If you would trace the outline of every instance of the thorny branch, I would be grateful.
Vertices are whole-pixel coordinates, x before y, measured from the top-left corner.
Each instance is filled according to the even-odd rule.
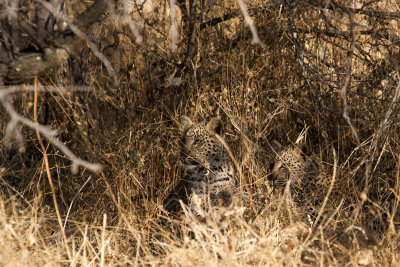
[[[71,171],[75,174],[78,172],[79,167],[86,168],[94,172],[99,172],[102,168],[101,164],[91,163],[82,159],[77,156],[63,143],[57,138],[58,132],[48,126],[42,125],[27,118],[19,114],[15,109],[10,100],[12,93],[25,91],[26,90],[34,91],[35,90],[33,86],[27,87],[13,87],[0,90],[0,102],[10,116],[10,120],[7,126],[5,140],[6,145],[9,145],[13,133],[22,148],[24,145],[23,136],[18,126],[23,125],[42,134],[46,139],[56,147],[72,161]],[[65,88],[51,87],[46,89],[41,88],[38,90],[45,91],[61,92],[72,91]],[[83,88],[76,88],[73,91],[79,90]],[[89,87],[83,87],[86,91]]]

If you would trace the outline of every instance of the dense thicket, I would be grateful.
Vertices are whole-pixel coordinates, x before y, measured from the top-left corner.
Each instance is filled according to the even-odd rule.
[[[123,1],[21,0],[0,2],[0,94],[1,196],[19,205],[51,210],[43,217],[41,237],[59,229],[52,219],[56,217],[44,160],[44,153],[36,132],[23,121],[16,122],[11,106],[23,117],[51,127],[59,132],[58,138],[76,155],[85,160],[102,164],[103,172],[99,174],[80,168],[78,174],[70,173],[71,157],[43,135],[57,202],[64,222],[68,218],[66,238],[73,239],[72,232],[83,234],[82,224],[100,225],[103,214],[107,213],[109,224],[124,228],[115,230],[122,252],[134,248],[124,263],[139,257],[158,254],[169,255],[163,264],[180,257],[175,249],[161,245],[166,240],[174,240],[174,246],[196,249],[181,239],[186,233],[166,235],[160,217],[164,216],[161,204],[183,176],[179,160],[179,119],[182,114],[197,122],[216,116],[222,117],[227,131],[226,138],[238,161],[248,185],[244,189],[251,197],[251,209],[248,227],[259,234],[293,229],[297,220],[275,212],[280,198],[267,181],[268,167],[273,155],[270,143],[274,138],[284,145],[295,143],[299,136],[332,170],[337,160],[336,190],[330,201],[338,207],[335,214],[326,218],[311,239],[298,234],[295,256],[291,255],[288,240],[275,241],[290,254],[289,259],[276,254],[242,262],[237,259],[237,264],[261,263],[272,257],[277,265],[304,262],[308,260],[333,264],[355,258],[352,249],[361,247],[359,239],[350,239],[354,246],[348,245],[343,233],[359,237],[358,228],[380,249],[373,261],[384,264],[396,262],[399,221],[399,102],[399,23],[400,11],[397,1],[299,1],[207,1],[203,0],[151,1]],[[236,217],[230,229],[237,227]],[[96,233],[84,235],[96,239]],[[219,254],[220,265],[225,258]],[[175,2],[174,11],[169,7]]]

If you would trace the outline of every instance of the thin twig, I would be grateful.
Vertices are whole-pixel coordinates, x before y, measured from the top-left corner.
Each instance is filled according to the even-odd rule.
[[[398,154],[398,160],[396,168],[396,177],[395,190],[391,189],[392,192],[395,196],[395,198],[392,212],[390,215],[389,226],[389,230],[391,233],[395,233],[394,220],[394,218],[398,210],[398,208],[400,200],[399,196],[400,192],[400,154]]]
[[[86,185],[90,180],[92,176],[90,175],[89,177],[81,187],[77,193],[76,193],[71,202],[67,211],[67,212],[64,223],[64,230],[68,222],[68,218],[74,202],[76,198],[81,192]]]
[[[69,260],[73,259],[72,258],[72,255],[68,244],[68,240],[63,226],[62,220],[57,201],[57,199],[53,182],[50,170],[50,167],[47,154],[46,149],[41,138],[40,132],[38,128],[36,128],[36,134],[38,138],[38,141],[41,147],[44,160],[48,179],[52,193],[52,196],[55,209],[57,217],[57,221],[58,221],[63,239],[66,249]],[[34,97],[34,120],[37,125],[37,104],[38,92],[39,91],[35,90]],[[35,76],[35,86],[38,84],[37,79]]]
[[[343,103],[343,117],[347,123],[350,127],[352,134],[353,137],[356,141],[359,146],[360,144],[360,140],[356,131],[350,119],[348,112],[348,108],[347,95],[346,96],[348,86],[349,86],[352,69],[352,63],[354,51],[354,47],[355,39],[354,32],[353,17],[351,13],[349,14],[350,20],[350,27],[351,43],[351,47],[350,49],[347,63],[345,81],[339,93],[342,99]]]
[[[132,225],[128,219],[126,215],[126,213],[118,202],[116,198],[114,192],[113,194],[112,188],[103,172],[100,172],[100,176],[106,185],[107,189],[107,190],[112,200],[117,208],[120,215],[122,219],[123,220],[130,231],[134,236],[137,239],[135,240],[139,240],[140,239],[140,235],[139,235],[137,230],[136,229],[132,227]]]
[[[215,136],[223,146],[224,146],[228,153],[238,172],[239,176],[239,180],[240,186],[244,186],[246,189],[246,190],[250,196],[250,209],[252,209],[253,205],[252,201],[251,192],[249,185],[244,179],[241,169],[229,146],[221,136],[217,134],[215,134]]]
[[[101,253],[100,260],[100,266],[103,267],[104,267],[105,259],[105,253],[106,243],[105,236],[107,221],[107,215],[105,212],[103,215],[103,224],[101,238],[101,242],[100,255]]]
[[[47,85],[38,87],[30,85],[25,85],[21,86],[0,86],[0,98],[2,98],[15,93],[29,91],[35,92],[37,90],[40,92],[52,92],[66,94],[64,93],[84,92],[93,91],[90,87],[86,86],[53,86]]]

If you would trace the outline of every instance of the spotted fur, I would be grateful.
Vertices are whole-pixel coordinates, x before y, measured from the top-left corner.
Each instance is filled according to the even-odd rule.
[[[273,184],[275,188],[284,188],[289,181],[291,185],[290,188],[295,201],[303,205],[319,205],[323,200],[330,184],[330,180],[331,176],[319,158],[314,154],[309,152],[306,145],[301,145],[282,147],[277,141],[273,141],[272,146],[275,152],[275,156],[271,166],[271,171],[268,178]]]
[[[181,140],[181,160],[187,172],[186,179],[186,190],[190,197],[194,193],[202,198],[209,195],[213,198],[224,197],[227,189],[234,185],[235,169],[227,151],[222,143],[217,139],[216,134],[223,135],[223,122],[218,118],[212,118],[206,125],[199,123],[193,123],[188,117],[184,116],[181,119],[181,125],[183,134]]]

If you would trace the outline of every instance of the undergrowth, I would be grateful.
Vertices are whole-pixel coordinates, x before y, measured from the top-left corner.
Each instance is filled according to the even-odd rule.
[[[9,266],[63,265],[82,266],[98,265],[255,266],[393,266],[400,262],[399,241],[399,119],[398,24],[388,17],[372,18],[361,12],[351,15],[337,6],[324,10],[297,2],[253,1],[248,7],[264,46],[251,44],[252,37],[235,1],[229,5],[213,5],[203,14],[202,21],[232,13],[238,15],[217,25],[197,29],[195,53],[188,59],[190,24],[183,15],[179,29],[178,49],[174,53],[169,46],[168,31],[169,11],[144,13],[142,33],[148,38],[139,46],[120,31],[128,31],[115,13],[94,27],[91,34],[101,52],[109,58],[118,74],[116,86],[91,50],[85,47],[79,58],[71,59],[58,69],[39,79],[38,85],[84,85],[92,89],[84,92],[59,93],[39,90],[37,113],[39,122],[58,130],[58,138],[82,159],[103,164],[103,172],[94,173],[82,168],[78,174],[71,174],[71,160],[44,138],[46,154],[41,147],[36,132],[22,128],[26,146],[21,150],[16,139],[6,148],[6,129],[11,117],[5,108],[1,107],[0,133],[2,150],[0,158],[0,265]],[[238,162],[244,179],[241,189],[247,196],[246,200],[229,207],[212,207],[204,211],[201,219],[184,206],[179,216],[168,214],[162,205],[184,174],[179,158],[179,121],[183,114],[195,121],[206,121],[215,116],[221,117],[225,127],[225,138]],[[306,218],[306,209],[295,204],[288,194],[273,189],[267,178],[274,154],[270,144],[274,139],[285,145],[294,144],[299,136],[327,166],[332,176],[336,166],[336,190],[328,199],[335,208],[324,214],[318,223]],[[13,94],[13,105],[21,115],[34,120],[34,91]],[[51,175],[66,237],[64,241],[55,209],[47,173]],[[388,12],[399,12],[398,6],[374,2],[368,8]],[[71,3],[70,10],[79,13],[83,8],[82,3]],[[165,10],[168,1],[159,1]],[[363,32],[364,28],[371,29],[372,33]],[[46,156],[50,167],[43,162]]]

